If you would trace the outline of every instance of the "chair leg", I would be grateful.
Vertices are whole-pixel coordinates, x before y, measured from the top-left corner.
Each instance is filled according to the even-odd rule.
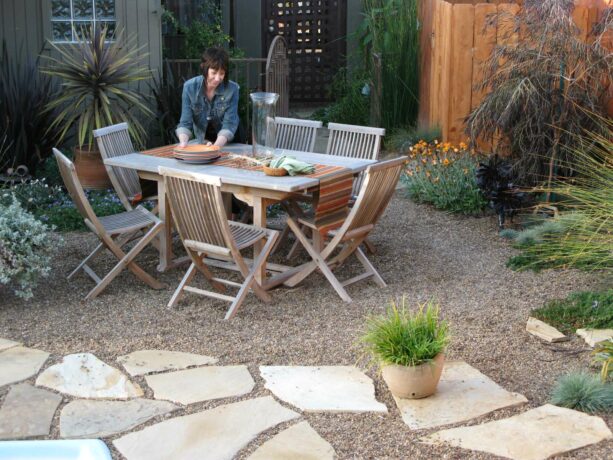
[[[97,281],[84,267],[86,267],[88,262],[91,260],[103,250],[105,249],[104,243],[100,243],[72,272],[67,276],[67,279],[71,279],[79,270],[83,268],[86,273],[96,281],[99,282],[99,277]]]
[[[376,284],[380,287],[386,287],[387,285],[383,279],[368,259],[361,249],[362,248],[356,247],[356,256],[368,273],[371,273],[373,277]]]
[[[101,237],[106,247],[120,260],[101,281],[98,285],[87,294],[86,300],[96,297],[124,268],[127,268],[141,280],[154,289],[161,289],[165,286],[142,269],[139,265],[132,261],[163,227],[163,223],[157,223],[126,255],[112,238],[106,235],[102,235]]]
[[[283,245],[288,238],[290,233],[290,229],[288,225],[286,224],[283,229],[281,233],[279,239],[278,237],[277,242],[273,248],[271,252],[271,255],[275,253],[279,247]]]
[[[212,274],[204,262],[203,264],[202,258],[206,257],[206,254],[197,254],[191,259],[193,259],[197,267],[205,277],[210,284],[217,290],[224,293],[227,291],[226,287],[221,283],[215,280]]]
[[[328,266],[326,261],[316,249],[311,245],[306,237],[298,228],[294,228],[295,224],[292,219],[290,224],[299,241],[300,241],[314,261],[316,267],[308,267],[303,271],[288,280],[285,284],[292,286],[295,285],[311,273],[317,268],[321,269],[322,274],[326,277],[335,290],[344,301],[349,303],[353,301],[351,298],[338,280],[334,275]]]
[[[376,249],[372,242],[371,243],[368,239],[364,239],[363,243],[368,253],[372,255],[376,254]]]
[[[196,265],[192,261],[192,263],[186,272],[184,276],[176,289],[167,305],[168,308],[173,308],[177,304],[181,297],[184,288],[193,278],[195,274]]]

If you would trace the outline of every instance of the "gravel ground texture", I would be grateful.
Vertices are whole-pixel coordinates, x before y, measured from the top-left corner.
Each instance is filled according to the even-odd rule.
[[[171,311],[165,306],[187,267],[182,267],[157,275],[168,287],[158,292],[148,288],[125,270],[98,298],[88,302],[81,301],[93,284],[83,273],[68,282],[65,276],[95,247],[96,239],[89,233],[66,233],[61,256],[56,258],[51,277],[42,281],[31,300],[23,301],[6,291],[0,291],[0,336],[52,353],[45,367],[60,361],[63,355],[88,351],[117,368],[116,357],[141,349],[164,349],[218,356],[220,365],[246,364],[257,383],[255,391],[243,397],[190,405],[170,415],[185,415],[233,401],[269,394],[257,369],[261,365],[351,365],[357,363],[361,354],[355,343],[363,327],[365,315],[383,312],[389,301],[405,296],[409,306],[434,298],[440,303],[442,316],[450,322],[453,337],[447,359],[464,360],[508,390],[526,395],[529,405],[497,412],[462,425],[471,425],[504,418],[546,403],[557,375],[590,367],[589,349],[579,337],[562,344],[548,344],[524,332],[530,310],[580,289],[604,289],[612,280],[576,271],[513,272],[504,265],[514,251],[506,240],[499,237],[494,216],[476,218],[450,215],[409,201],[399,190],[370,238],[378,252],[369,258],[389,285],[380,289],[372,281],[363,281],[348,288],[354,303],[344,304],[321,274],[315,273],[295,289],[281,288],[272,292],[273,301],[265,304],[250,294],[234,319],[223,321],[227,303],[189,294]],[[302,416],[334,447],[339,458],[492,458],[487,454],[443,446],[433,447],[418,442],[421,437],[436,430],[411,430],[403,423],[391,395],[375,368],[366,370],[375,383],[377,399],[387,405],[389,414],[334,414],[306,413]],[[559,458],[603,459],[612,457],[613,439],[565,455]],[[263,442],[294,422],[266,431],[239,454],[244,459]],[[154,274],[158,254],[150,247],[136,259],[149,272]],[[356,275],[359,265],[352,261],[338,273],[341,280]],[[112,266],[112,259],[105,255],[94,266],[100,273]],[[59,438],[59,409],[54,420],[50,438]],[[285,246],[272,258],[280,263],[289,246]],[[604,420],[613,429],[613,415],[604,415]],[[8,387],[0,388],[0,400],[4,400]],[[146,389],[143,377],[133,379]],[[165,419],[159,416],[144,426]],[[109,446],[117,436],[105,439]],[[61,408],[72,398],[65,396]],[[298,259],[307,260],[303,250]],[[115,449],[114,458],[123,458]]]

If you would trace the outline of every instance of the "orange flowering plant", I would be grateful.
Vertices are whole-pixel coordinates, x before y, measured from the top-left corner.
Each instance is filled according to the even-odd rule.
[[[418,202],[432,204],[438,209],[465,214],[480,214],[488,204],[477,186],[475,178],[475,171],[483,157],[463,142],[456,145],[446,142],[435,140],[428,142],[421,140],[409,148],[408,154],[412,161],[408,164],[402,179],[405,184],[409,197]]]

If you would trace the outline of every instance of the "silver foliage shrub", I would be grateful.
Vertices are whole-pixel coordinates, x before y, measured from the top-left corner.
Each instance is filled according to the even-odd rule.
[[[17,296],[26,299],[31,298],[39,278],[48,276],[52,257],[59,243],[59,238],[52,234],[52,228],[37,220],[34,216],[23,209],[14,195],[8,204],[0,203],[0,285],[8,285]]]

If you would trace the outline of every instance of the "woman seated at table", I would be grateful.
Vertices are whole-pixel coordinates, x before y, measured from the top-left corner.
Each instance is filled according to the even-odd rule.
[[[228,79],[229,57],[225,50],[213,47],[206,49],[202,55],[200,67],[203,74],[185,82],[182,97],[182,109],[180,121],[177,127],[176,132],[181,147],[186,147],[193,133],[198,143],[209,145],[213,144],[221,147],[234,139],[239,125],[238,107],[239,93],[239,85]]]

